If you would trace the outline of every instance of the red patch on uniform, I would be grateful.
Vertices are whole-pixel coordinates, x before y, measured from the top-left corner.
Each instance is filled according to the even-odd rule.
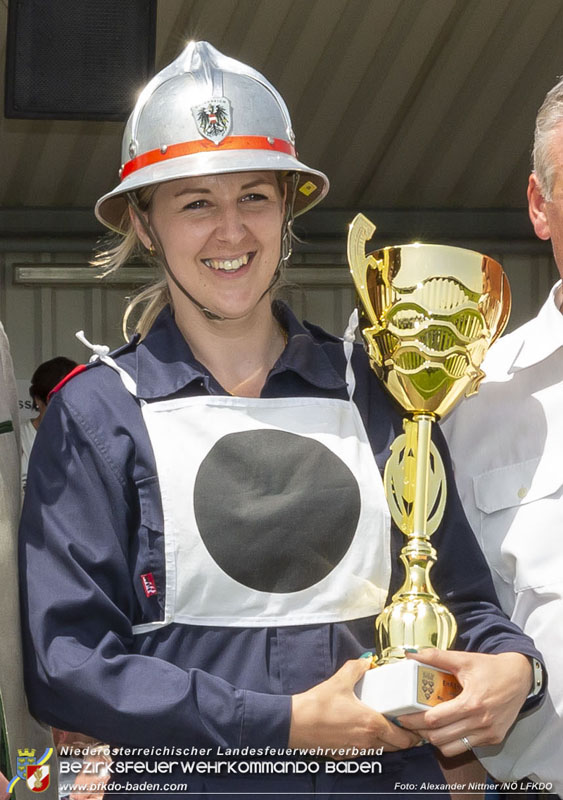
[[[155,581],[152,573],[141,574],[141,579],[144,591],[147,597],[153,596],[157,594],[157,589]]]
[[[58,392],[64,385],[76,375],[81,373],[87,369],[87,365],[78,365],[63,378],[51,391],[48,396],[47,401],[49,401],[54,393]]]

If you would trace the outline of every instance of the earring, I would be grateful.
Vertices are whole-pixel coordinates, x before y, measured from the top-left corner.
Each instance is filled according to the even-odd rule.
[[[156,252],[156,250],[152,242],[148,249],[149,255],[154,256]]]

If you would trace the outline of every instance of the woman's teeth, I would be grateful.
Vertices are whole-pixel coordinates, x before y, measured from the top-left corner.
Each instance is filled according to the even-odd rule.
[[[246,254],[236,259],[205,259],[203,260],[206,265],[216,270],[234,271],[247,264],[251,255]]]

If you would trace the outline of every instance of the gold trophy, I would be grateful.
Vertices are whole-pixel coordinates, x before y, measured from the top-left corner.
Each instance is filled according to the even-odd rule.
[[[348,260],[359,300],[362,332],[372,368],[409,416],[403,422],[404,433],[394,440],[384,472],[384,487],[392,518],[408,540],[399,557],[406,570],[405,582],[376,620],[376,655],[373,666],[357,686],[358,696],[369,705],[392,717],[417,711],[455,697],[461,689],[453,675],[404,658],[406,652],[428,647],[449,649],[458,629],[452,613],[442,604],[431,583],[430,571],[437,558],[429,539],[441,522],[446,502],[445,472],[441,456],[431,440],[432,424],[451,410],[461,396],[475,393],[484,375],[480,366],[490,345],[504,330],[510,311],[510,290],[504,271],[496,261],[473,251],[455,247],[416,243],[379,249],[366,255],[366,246],[376,227],[360,213],[350,225],[348,240]]]

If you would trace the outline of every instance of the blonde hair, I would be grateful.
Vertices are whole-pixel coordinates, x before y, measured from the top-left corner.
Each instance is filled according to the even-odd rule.
[[[91,263],[95,267],[102,270],[104,276],[114,273],[131,259],[135,257],[147,262],[152,268],[159,268],[160,264],[157,258],[153,257],[140,241],[129,217],[129,204],[120,221],[120,228],[126,232],[106,237]],[[165,278],[160,278],[139,290],[132,298],[125,309],[122,321],[122,330],[125,340],[129,340],[129,326],[132,313],[140,308],[140,313],[134,325],[133,333],[139,333],[141,338],[145,337],[162,309],[172,301]],[[147,212],[157,185],[140,188],[136,195],[138,206],[143,211]]]
[[[542,194],[546,201],[551,201],[555,174],[555,168],[552,151],[553,134],[563,120],[563,77],[558,82],[547,94],[537,114],[534,134],[533,155],[533,169],[537,177]]]

